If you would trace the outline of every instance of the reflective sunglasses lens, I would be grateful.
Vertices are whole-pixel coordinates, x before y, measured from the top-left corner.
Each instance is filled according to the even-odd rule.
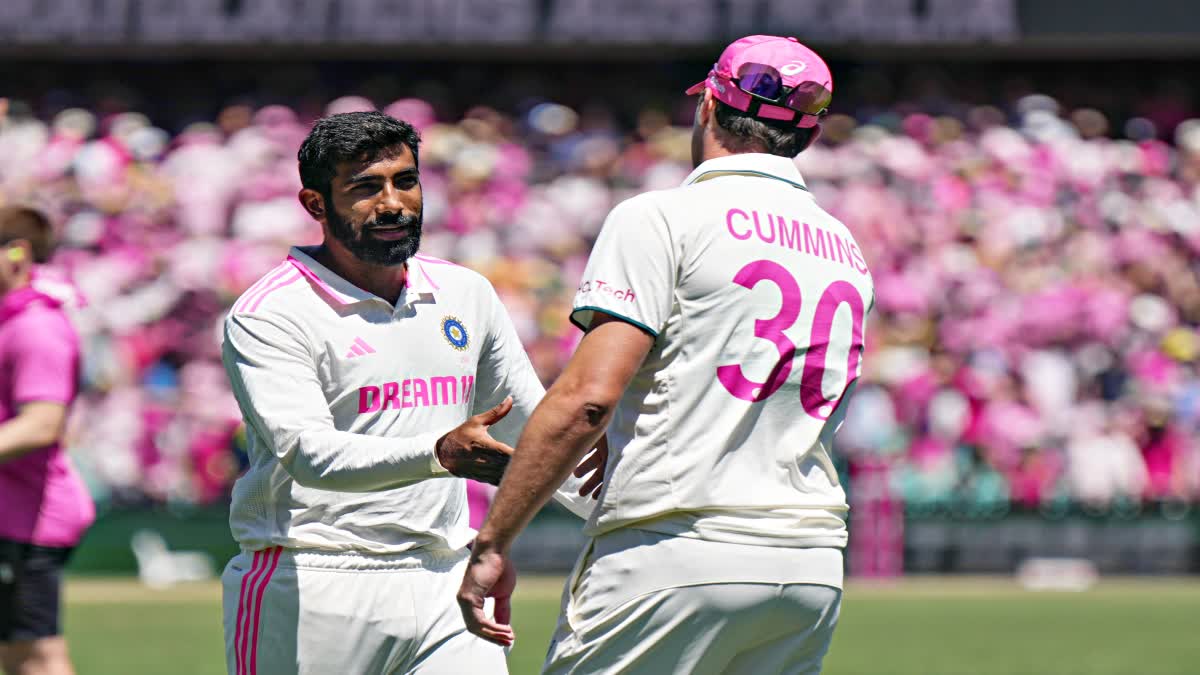
[[[739,80],[739,87],[744,91],[768,99],[775,100],[782,92],[783,86],[782,77],[778,70],[770,66],[759,64],[744,64],[739,70],[738,76]]]
[[[786,97],[785,104],[788,108],[808,114],[815,115],[819,114],[828,107],[832,97],[831,92],[821,84],[812,81],[799,83]]]

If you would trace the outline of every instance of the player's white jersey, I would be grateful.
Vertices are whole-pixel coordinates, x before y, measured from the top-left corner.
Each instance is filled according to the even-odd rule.
[[[847,227],[818,207],[791,159],[761,154],[739,154],[703,162],[679,188],[642,194],[617,206],[609,216],[592,253],[574,302],[573,321],[586,328],[597,311],[620,316],[657,336],[653,348],[622,399],[609,430],[611,452],[603,493],[586,529],[591,536],[625,527],[728,542],[800,547],[845,546],[846,499],[831,460],[832,437],[844,416],[846,401],[859,374],[865,319],[874,301],[873,281],[859,247]]]
[[[495,438],[512,445],[544,392],[502,304],[488,281],[473,271],[423,255],[410,260],[405,291],[396,305],[357,288],[312,259],[309,249],[293,248],[288,259],[239,298],[226,319],[223,359],[246,424],[249,443],[249,468],[234,486],[230,521],[234,537],[247,551],[270,547],[392,553],[416,549],[460,549],[475,535],[469,527],[464,480],[449,475],[437,462],[433,446],[443,434],[512,394],[514,410],[490,431]],[[585,500],[578,499],[573,510],[586,517]]]

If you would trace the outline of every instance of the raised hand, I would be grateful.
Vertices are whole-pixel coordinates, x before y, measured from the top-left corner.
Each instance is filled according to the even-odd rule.
[[[494,408],[469,418],[463,424],[447,433],[436,443],[437,460],[453,475],[495,485],[499,484],[513,452],[513,448],[492,438],[488,432],[488,428],[503,419],[512,410],[513,404],[511,395]]]

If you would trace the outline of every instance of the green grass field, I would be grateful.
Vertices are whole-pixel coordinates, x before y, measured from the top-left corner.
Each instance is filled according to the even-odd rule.
[[[1162,675],[1200,672],[1200,641],[1195,632],[1200,619],[1200,580],[1162,579],[1109,579],[1085,593],[1029,593],[1005,579],[913,579],[890,585],[853,583],[847,587],[841,622],[824,672],[828,675],[874,674],[901,675]],[[67,589],[67,633],[80,675],[212,675],[223,673],[218,585],[193,585],[165,591],[146,590],[130,579],[85,579],[70,580]],[[514,609],[518,643],[509,660],[513,675],[537,673],[556,619],[560,582],[550,578],[524,578],[519,586]]]

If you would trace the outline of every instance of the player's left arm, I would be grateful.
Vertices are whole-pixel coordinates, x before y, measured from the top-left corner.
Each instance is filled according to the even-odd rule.
[[[653,345],[655,338],[644,330],[613,316],[598,313],[563,374],[551,387],[526,426],[485,523],[472,549],[471,566],[458,596],[469,628],[476,635],[503,645],[510,645],[514,638],[509,622],[510,612],[504,587],[496,588],[512,576],[506,560],[513,541],[577,465],[587,450],[594,447],[604,432],[621,397]],[[490,620],[483,612],[483,597],[497,594],[495,618]]]

